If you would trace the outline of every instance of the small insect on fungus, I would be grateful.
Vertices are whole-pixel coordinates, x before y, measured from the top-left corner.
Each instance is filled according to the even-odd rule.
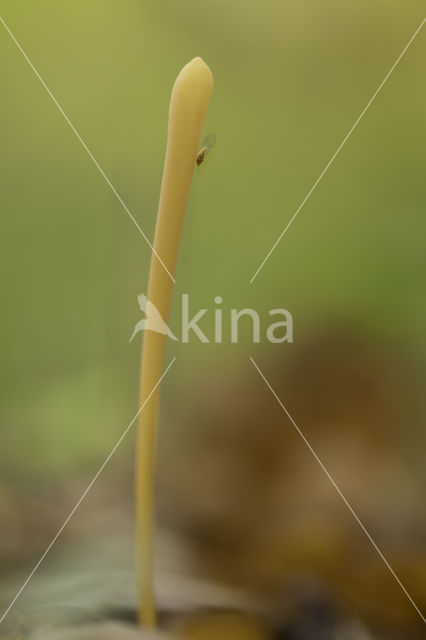
[[[216,139],[216,135],[214,133],[210,133],[203,139],[201,147],[197,154],[196,159],[196,164],[198,168],[204,160],[206,155],[210,151],[214,144]]]

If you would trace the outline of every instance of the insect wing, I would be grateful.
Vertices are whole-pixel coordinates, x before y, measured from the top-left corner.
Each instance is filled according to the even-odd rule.
[[[216,139],[216,134],[212,133],[210,133],[204,138],[202,142],[201,147],[206,147],[206,153],[207,153],[211,150],[215,143]]]

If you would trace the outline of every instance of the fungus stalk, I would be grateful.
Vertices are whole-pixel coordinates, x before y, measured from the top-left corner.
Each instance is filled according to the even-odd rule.
[[[178,249],[184,216],[196,162],[198,147],[213,88],[213,78],[210,70],[201,58],[197,57],[190,61],[179,73],[172,90],[169,112],[167,147],[159,201],[147,296],[159,311],[164,321],[168,322]],[[138,607],[140,624],[145,627],[156,627],[156,611],[153,580],[154,491],[154,472],[156,433],[159,399],[159,386],[151,393],[161,376],[165,339],[165,335],[149,330],[144,332],[141,363],[140,400],[141,405],[151,396],[139,417],[137,439],[135,483],[136,509],[136,568],[138,584]]]

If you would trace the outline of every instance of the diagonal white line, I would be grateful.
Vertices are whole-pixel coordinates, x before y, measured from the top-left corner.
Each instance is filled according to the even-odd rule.
[[[0,15],[0,21],[35,74],[69,126],[84,149],[122,206],[140,233],[151,249],[154,254],[173,282],[175,283],[175,279],[166,266],[142,229],[115,188],[74,126],[43,79],[2,17]]]
[[[311,188],[286,226],[250,280],[250,284],[252,284],[267,261],[270,257],[285,234],[316,188],[353,132],[371,105],[394,70],[422,28],[426,18],[424,18],[406,45],[403,50],[390,69],[362,111],[325,167]]]
[[[64,522],[58,531],[23,584],[3,614],[0,619],[0,624],[2,623],[22,593],[61,534],[69,522],[108,463],[129,431],[147,403],[177,358],[175,356],[169,364],[129,424],[101,466],[84,492],[81,496]]]
[[[381,558],[423,621],[426,625],[426,619],[391,566],[362,522],[340,489],[320,459],[315,451],[282,402],[252,357],[250,355],[250,360],[269,389],[306,445],[341,498]]]

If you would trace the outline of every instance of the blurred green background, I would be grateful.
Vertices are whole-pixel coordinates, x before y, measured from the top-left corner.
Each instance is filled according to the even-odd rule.
[[[254,283],[248,284],[252,275],[419,24],[424,12],[423,2],[262,2],[135,2],[2,1],[2,16],[148,236],[152,239],[165,147],[168,104],[171,87],[180,68],[194,55],[205,57],[215,76],[215,90],[205,129],[218,135],[214,150],[195,177],[182,239],[175,294],[191,293],[191,307],[213,307],[214,295],[222,295],[225,309],[249,306],[261,310],[282,306],[294,313],[295,344],[277,346],[284,358],[311,329],[330,318],[344,317],[401,351],[415,354],[419,391],[426,377],[424,203],[426,85],[424,81],[426,38],[420,34]],[[140,314],[135,296],[146,288],[150,251],[3,27],[0,31],[2,94],[0,106],[1,156],[2,351],[1,365],[2,477],[18,480],[70,473],[99,459],[133,414],[137,400],[139,343],[127,341]],[[170,384],[188,399],[192,382],[215,361],[244,358],[251,344],[202,346],[193,341],[188,345],[172,345],[168,349],[179,356]],[[172,327],[179,322],[179,304],[173,307]]]
[[[260,360],[293,358],[310,335],[338,324],[352,327],[399,362],[412,392],[398,436],[405,445],[402,454],[423,469],[426,365],[425,136],[426,91],[425,76],[426,32],[420,33],[253,284],[249,280],[424,17],[423,1],[324,0],[266,1],[135,0],[1,1],[1,15],[149,238],[153,236],[165,147],[169,96],[177,72],[193,57],[200,54],[211,67],[216,83],[204,133],[216,132],[216,146],[195,176],[183,232],[174,297],[190,292],[192,308],[211,307],[217,294],[224,298],[223,308],[290,309],[294,318],[294,345],[251,345],[248,333],[240,344],[168,344],[166,358],[178,355],[163,390],[163,438],[187,412],[195,382],[235,363],[249,367],[249,352]],[[3,487],[59,488],[80,477],[82,488],[120,436],[137,409],[140,339],[127,343],[140,314],[136,297],[147,285],[150,249],[88,157],[3,26],[0,26],[1,103],[0,115],[2,302],[1,361],[1,481]],[[117,473],[131,473],[133,439],[131,434],[110,465]],[[180,304],[173,305],[171,328],[179,325]],[[424,475],[414,475],[420,488]]]

